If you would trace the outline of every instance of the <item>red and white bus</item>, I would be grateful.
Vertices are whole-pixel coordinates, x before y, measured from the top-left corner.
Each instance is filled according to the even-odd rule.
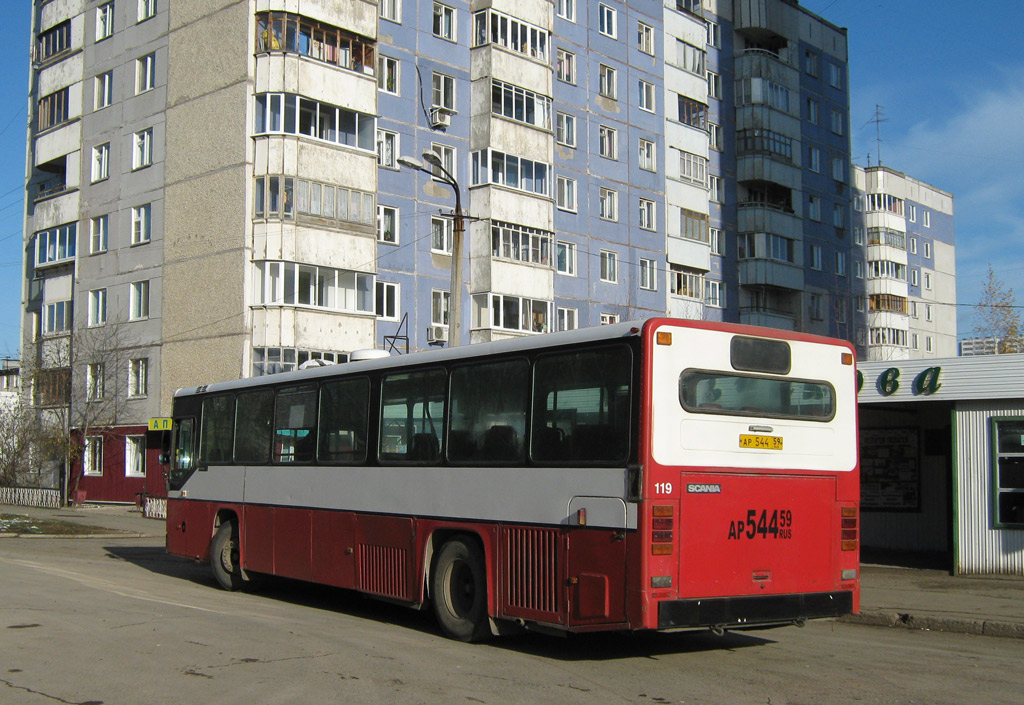
[[[227,589],[241,589],[261,573],[348,588],[415,607],[431,605],[445,634],[468,642],[521,627],[570,632],[605,630],[739,629],[839,616],[859,610],[859,489],[854,353],[846,342],[779,330],[661,318],[325,367],[179,390],[174,398],[166,547],[173,554],[211,562],[218,582]]]

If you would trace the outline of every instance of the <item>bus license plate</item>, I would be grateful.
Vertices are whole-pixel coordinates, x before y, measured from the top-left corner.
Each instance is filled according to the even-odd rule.
[[[783,437],[777,436],[753,435],[741,434],[739,437],[739,447],[744,448],[750,448],[774,450],[783,450]]]

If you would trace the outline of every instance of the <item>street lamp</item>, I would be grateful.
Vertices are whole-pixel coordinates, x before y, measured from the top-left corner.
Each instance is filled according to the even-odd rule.
[[[446,169],[439,155],[432,150],[425,150],[422,154],[423,161],[433,167],[437,172],[427,168],[423,162],[411,157],[401,156],[396,160],[400,165],[436,176],[453,189],[455,200],[453,223],[452,253],[449,313],[449,347],[457,347],[460,341],[461,323],[461,304],[462,270],[461,248],[464,231],[464,220],[461,203],[461,192],[455,177]]]

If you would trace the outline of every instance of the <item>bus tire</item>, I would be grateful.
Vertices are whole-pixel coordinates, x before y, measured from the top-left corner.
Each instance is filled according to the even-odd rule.
[[[210,544],[210,557],[214,576],[218,584],[224,589],[230,591],[240,590],[246,583],[240,564],[239,543],[238,533],[235,523],[231,521],[225,521],[217,530]]]
[[[458,538],[448,541],[443,545],[437,557],[432,578],[433,611],[443,632],[451,638],[465,642],[481,641],[491,636],[487,610],[487,583],[483,551],[474,541]]]

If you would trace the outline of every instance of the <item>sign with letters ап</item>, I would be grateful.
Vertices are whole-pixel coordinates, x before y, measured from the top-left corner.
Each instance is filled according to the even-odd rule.
[[[925,395],[931,395],[937,392],[941,387],[940,379],[941,367],[935,366],[923,369],[914,377],[911,383],[911,391],[914,396]],[[896,367],[891,367],[882,371],[876,379],[876,389],[883,396],[892,396],[900,389],[901,381],[901,370]],[[865,381],[863,373],[858,369],[857,376],[857,389],[859,393],[862,389]]]
[[[154,417],[148,419],[148,431],[167,431],[171,430],[172,424],[172,419],[167,417]]]

